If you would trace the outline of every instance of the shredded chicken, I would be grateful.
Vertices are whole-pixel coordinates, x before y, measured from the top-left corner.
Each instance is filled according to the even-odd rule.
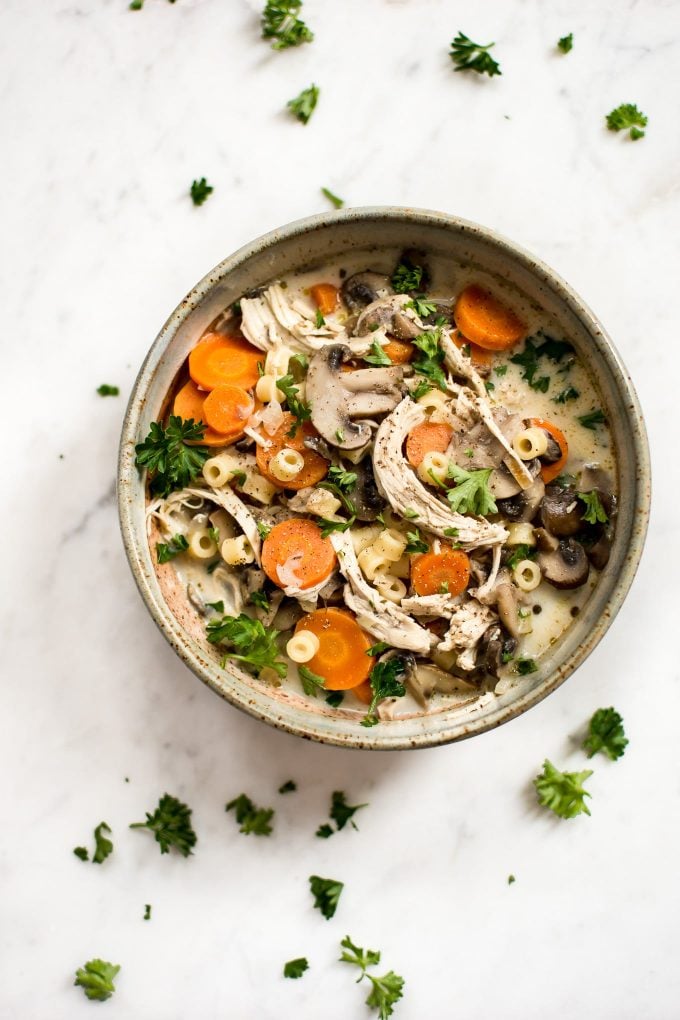
[[[189,493],[207,499],[219,505],[231,516],[236,520],[252,548],[258,565],[261,563],[261,541],[256,521],[249,509],[229,487],[218,489],[211,486],[206,489],[185,489]]]
[[[476,590],[469,590],[469,594],[477,599],[481,602],[485,602],[495,585],[501,561],[502,547],[499,545],[493,547],[492,554],[492,562],[491,569],[487,578]]]
[[[447,594],[435,594],[431,595],[406,597],[401,600],[401,607],[413,616],[436,617],[451,617],[459,600],[458,597]]]
[[[496,614],[486,606],[482,605],[474,600],[470,600],[457,606],[454,611],[451,618],[448,632],[444,638],[437,646],[437,652],[454,651],[458,653],[457,665],[463,669],[470,670],[474,668],[474,653],[479,641],[489,625],[497,620]]]
[[[351,538],[347,532],[334,532],[329,536],[338,556],[340,571],[348,582],[344,590],[345,603],[355,614],[360,625],[379,640],[384,640],[394,647],[408,649],[418,654],[425,655],[429,653],[434,637],[430,632],[418,624],[396,604],[384,598],[365,579],[359,567]]]
[[[466,357],[462,350],[457,347],[447,332],[442,331],[440,338],[440,347],[444,353],[445,363],[454,376],[464,379],[470,383],[472,388],[480,398],[486,400],[486,390],[484,382],[474,367],[470,357]]]
[[[447,537],[445,533],[451,529],[457,529],[456,541],[466,550],[485,545],[502,544],[507,537],[507,532],[502,526],[471,516],[455,513],[423,485],[407,463],[402,452],[402,446],[408,433],[426,418],[424,409],[407,396],[381,424],[376,435],[374,450],[374,470],[377,483],[384,496],[397,513],[441,537]]]

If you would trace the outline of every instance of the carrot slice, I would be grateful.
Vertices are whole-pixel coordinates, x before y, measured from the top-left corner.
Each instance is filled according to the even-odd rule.
[[[470,341],[457,330],[452,334],[452,338],[459,350],[468,345],[470,352],[470,357],[473,365],[480,367],[490,367],[493,363],[493,356],[492,352],[486,350]]]
[[[285,411],[282,423],[273,436],[263,433],[263,437],[271,443],[267,448],[257,445],[256,458],[259,471],[271,482],[280,488],[296,490],[316,484],[324,478],[328,472],[329,464],[324,458],[304,445],[304,439],[319,435],[308,421],[302,427],[298,426],[294,436],[288,435],[296,422],[295,416]],[[292,479],[283,483],[269,472],[269,465],[274,456],[284,448],[292,449],[302,454],[304,461],[301,471]]]
[[[413,344],[409,342],[395,339],[392,339],[382,347],[383,353],[387,355],[393,364],[404,364],[409,362],[413,356],[414,352]]]
[[[205,426],[203,439],[199,440],[197,445],[218,446],[229,445],[233,440],[227,435],[222,434],[207,426],[203,408],[204,402],[207,395],[204,391],[199,390],[195,383],[190,380],[175,395],[173,406],[173,414],[185,420],[192,419],[197,422],[202,422]]]
[[[328,538],[322,538],[320,528],[310,520],[299,518],[291,518],[274,526],[264,541],[262,549],[262,566],[269,579],[282,588],[294,583],[303,590],[314,586],[325,580],[335,568],[337,560],[333,546]],[[280,577],[279,570],[292,559],[290,566],[297,580]]]
[[[247,389],[254,387],[259,377],[258,365],[264,365],[264,355],[241,338],[224,336],[212,333],[201,340],[189,355],[189,373],[196,384],[209,391],[221,384],[232,384]]]
[[[225,434],[241,436],[244,428],[254,409],[254,399],[245,389],[231,384],[221,384],[213,389],[205,398],[203,405],[203,413],[206,423],[217,432]]]
[[[421,555],[413,562],[411,570],[411,580],[417,595],[431,595],[445,592],[455,596],[460,594],[466,589],[470,576],[470,563],[467,554],[461,550],[445,547],[438,553],[431,552]]]
[[[447,450],[454,430],[446,423],[423,422],[408,433],[406,444],[406,454],[410,464],[414,467],[419,467],[427,452],[436,452],[443,453]]]
[[[318,308],[323,316],[333,313],[337,307],[339,296],[338,288],[331,284],[327,283],[322,283],[314,285],[310,289],[310,293]]]
[[[568,442],[563,432],[555,425],[550,421],[539,418],[533,418],[529,420],[532,426],[541,428],[548,432],[555,440],[560,448],[561,452],[561,457],[553,463],[542,466],[541,471],[541,477],[545,484],[548,484],[556,478],[562,471],[566,464],[568,456]]]
[[[494,295],[477,285],[470,285],[463,290],[456,301],[454,315],[457,327],[466,339],[487,350],[495,351],[508,349],[525,336],[526,326],[511,309],[498,300]]]
[[[312,631],[319,639],[321,645],[315,656],[306,664],[310,670],[324,678],[326,688],[330,690],[341,690],[356,689],[367,680],[375,661],[374,657],[366,655],[366,651],[371,647],[372,641],[360,627],[351,613],[345,609],[330,608],[317,610],[302,617],[296,626],[296,633],[302,630]]]

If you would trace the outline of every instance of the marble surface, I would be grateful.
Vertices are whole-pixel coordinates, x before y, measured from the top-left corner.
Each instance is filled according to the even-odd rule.
[[[275,54],[258,38],[257,0],[147,0],[141,13],[128,12],[126,0],[3,0],[0,16],[0,101],[3,119],[0,280],[5,403],[0,719],[0,1018],[67,1020],[99,1014],[143,1020],[364,1017],[366,991],[337,960],[342,936],[382,950],[384,963],[407,978],[399,1020],[590,1018],[670,1020],[678,1015],[679,824],[677,595],[679,563],[677,418],[678,310],[680,7],[669,0],[584,5],[493,0],[470,6],[441,0],[306,0],[306,16],[318,36],[312,46]],[[142,358],[166,316],[196,281],[228,252],[280,223],[324,209],[323,184],[355,204],[406,204],[450,211],[496,228],[549,261],[601,316],[632,372],[647,416],[655,468],[655,504],[646,554],[624,609],[595,653],[557,693],[519,720],[464,744],[415,753],[352,753],[308,744],[265,727],[219,701],[186,670],[149,620],[124,560],[113,497],[116,449],[125,401]],[[529,785],[546,755],[565,768],[584,767],[578,743],[592,710],[611,703],[623,713],[631,745],[621,762],[596,761],[591,816],[563,822],[538,811]],[[160,855],[151,837],[128,829],[167,789],[192,805],[199,841],[192,859]],[[474,38],[494,39],[503,77],[482,81],[451,73],[446,46],[459,27]],[[116,995],[107,1005],[90,1004],[72,984],[73,969],[96,954],[122,965]],[[224,810],[225,801],[243,791],[278,810],[272,839],[244,838]],[[352,829],[324,841],[313,838],[335,788],[369,804]],[[647,137],[635,145],[604,130],[604,114],[621,102],[636,102],[650,117]],[[101,868],[79,862],[71,853],[103,818],[113,829],[115,853]],[[337,916],[327,923],[312,907],[306,879],[314,873],[346,882]],[[319,108],[306,129],[282,112],[286,101],[313,80],[322,87]],[[204,207],[195,210],[186,196],[190,181],[203,174],[216,189]],[[297,983],[280,977],[285,960],[306,954],[312,969]],[[569,57],[557,55],[553,43],[570,30],[576,43]],[[95,395],[102,381],[121,386],[118,400]],[[275,790],[290,777],[300,792],[281,798]]]

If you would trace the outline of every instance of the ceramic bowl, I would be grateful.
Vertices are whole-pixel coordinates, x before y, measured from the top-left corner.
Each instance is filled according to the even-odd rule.
[[[628,592],[642,552],[650,503],[650,472],[645,427],[632,382],[604,328],[569,286],[542,262],[488,229],[442,213],[402,208],[377,207],[341,211],[311,217],[272,231],[222,261],[179,304],[160,331],[139,372],[125,416],[120,449],[118,480],[120,525],[129,562],[146,607],[173,648],[199,679],[227,701],[262,721],[299,736],[340,746],[378,750],[429,747],[478,734],[518,716],[555,690],[580,665],[605,634]],[[618,456],[620,509],[610,561],[581,613],[560,640],[541,658],[539,670],[499,696],[441,707],[427,715],[413,714],[366,729],[360,725],[360,712],[328,708],[322,699],[313,700],[284,687],[274,689],[229,663],[222,669],[217,651],[205,641],[204,626],[169,570],[159,580],[151,558],[145,527],[145,488],[134,462],[134,446],[146,436],[150,422],[159,416],[176,374],[200,335],[222,310],[244,292],[273,279],[358,249],[415,248],[474,265],[514,285],[555,319],[573,342],[600,390]]]

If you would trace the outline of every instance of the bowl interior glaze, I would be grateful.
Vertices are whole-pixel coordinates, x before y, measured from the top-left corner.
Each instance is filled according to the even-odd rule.
[[[480,733],[521,714],[557,688],[579,665],[603,637],[629,589],[643,549],[650,504],[650,468],[644,421],[631,380],[604,328],[573,291],[543,263],[491,231],[452,216],[430,211],[382,207],[346,210],[312,217],[270,232],[224,260],[188,294],[167,320],[143,363],[131,395],[122,432],[118,477],[119,514],[124,544],[137,585],[151,615],[179,656],[203,682],[231,703],[270,724],[297,735],[340,746],[374,749],[404,749],[442,744]],[[317,265],[353,250],[415,248],[476,266],[513,285],[551,316],[574,344],[602,396],[617,454],[620,509],[610,562],[574,624],[542,658],[539,669],[504,694],[383,723],[368,730],[360,725],[358,713],[328,708],[322,700],[313,701],[284,688],[272,689],[229,663],[222,669],[217,651],[205,641],[199,619],[169,571],[159,579],[152,562],[145,527],[145,488],[134,463],[134,449],[159,415],[176,374],[200,335],[223,309],[248,290],[279,276]]]

